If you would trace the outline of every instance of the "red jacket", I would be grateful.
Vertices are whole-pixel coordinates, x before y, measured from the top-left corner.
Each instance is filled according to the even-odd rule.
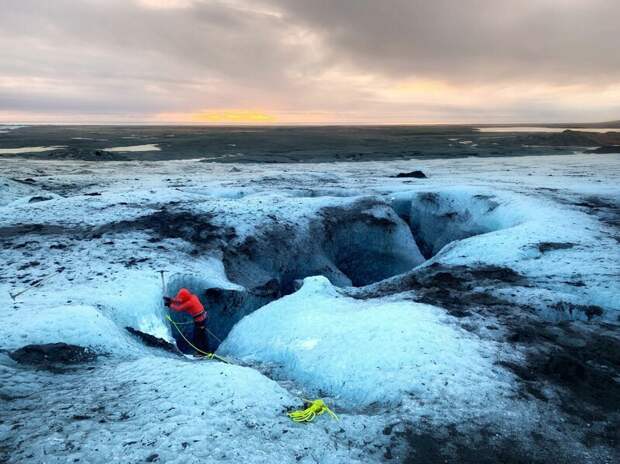
[[[175,297],[171,300],[170,308],[176,311],[181,311],[186,313],[193,317],[196,322],[200,322],[206,320],[206,312],[198,297],[190,292],[185,288],[181,288]]]

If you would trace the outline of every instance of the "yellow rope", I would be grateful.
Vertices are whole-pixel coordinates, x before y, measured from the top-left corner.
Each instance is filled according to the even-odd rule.
[[[321,415],[326,412],[335,419],[339,420],[337,416],[334,412],[329,409],[322,399],[318,399],[313,401],[309,400],[304,400],[305,403],[310,404],[306,409],[294,411],[287,414],[293,421],[298,422],[310,422],[314,420],[316,416]]]
[[[178,325],[185,325],[194,324],[194,322],[193,321],[183,322],[170,320],[173,322],[177,324]]]
[[[309,405],[306,409],[294,411],[288,413],[289,418],[295,422],[311,422],[318,416],[324,414],[326,411],[334,420],[339,420],[338,416],[332,411],[327,406],[322,399],[311,400],[303,399],[304,403]],[[181,336],[194,350],[204,355],[209,359],[216,359],[229,364],[234,364],[234,363],[214,353],[208,353],[201,350],[196,347],[187,339],[174,320],[169,315],[165,315],[166,319],[170,321]]]
[[[172,322],[178,325],[184,325],[195,324],[195,321],[181,322],[172,320],[169,316],[166,317]],[[206,331],[220,343],[220,344],[223,343],[221,339],[216,335],[207,328],[209,327],[205,327]]]
[[[210,359],[217,359],[221,361],[229,364],[233,364],[232,362],[214,353],[205,352],[201,350],[195,346],[188,340],[180,329],[175,321],[166,314],[166,319],[170,321],[181,336],[194,350]]]

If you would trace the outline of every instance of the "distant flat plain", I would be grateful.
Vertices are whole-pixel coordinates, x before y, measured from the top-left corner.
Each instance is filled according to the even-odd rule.
[[[0,134],[0,155],[43,159],[120,160],[135,160],[202,159],[206,162],[248,163],[368,161],[420,158],[490,157],[505,156],[542,155],[581,152],[603,147],[608,151],[620,146],[620,122],[601,126],[533,126],[529,127],[444,125],[390,126],[150,126],[33,125],[2,130]],[[28,147],[37,147],[30,152]]]

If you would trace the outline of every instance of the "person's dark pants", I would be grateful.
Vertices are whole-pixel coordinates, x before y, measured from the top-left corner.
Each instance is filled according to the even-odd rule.
[[[195,347],[205,353],[210,353],[209,343],[208,336],[206,329],[206,320],[200,322],[194,321],[193,343]]]

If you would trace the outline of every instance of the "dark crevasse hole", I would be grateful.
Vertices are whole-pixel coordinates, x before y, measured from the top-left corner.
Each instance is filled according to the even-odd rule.
[[[321,211],[322,219],[317,227],[323,233],[322,250],[328,258],[351,282],[352,286],[364,286],[407,271],[420,264],[425,260],[405,222],[398,216],[392,208],[382,203],[369,200],[355,204],[355,208],[329,207]]]
[[[166,292],[170,295],[174,295],[181,288],[186,288],[193,293],[198,296],[208,313],[209,342],[211,350],[215,351],[235,324],[245,316],[262,306],[282,296],[274,284],[249,290],[242,288],[224,288],[216,286],[207,279],[192,275],[174,275],[166,286]],[[193,335],[193,319],[185,313],[167,310],[168,315],[177,323],[177,327],[171,327],[172,333],[179,349],[186,353],[192,353],[193,349],[187,342],[185,338],[191,342]],[[180,330],[183,336],[177,331]]]
[[[499,204],[490,196],[429,193],[418,193],[392,200],[391,204],[376,198],[363,198],[346,205],[323,207],[305,225],[281,220],[259,229],[252,235],[229,241],[222,250],[222,259],[228,279],[235,284],[228,289],[196,276],[175,276],[169,283],[167,291],[171,295],[183,286],[199,296],[209,313],[208,329],[212,332],[210,348],[215,349],[239,320],[264,305],[296,290],[304,276],[324,275],[336,286],[364,286],[408,271],[422,263],[450,242],[501,228],[493,213]],[[175,312],[174,319],[185,324],[180,327],[186,337],[191,340],[193,329],[192,318]],[[187,353],[192,350],[173,328],[179,348]]]
[[[280,293],[289,293],[294,290],[296,281],[310,275],[324,275],[336,286],[362,286],[401,273],[423,262],[424,258],[418,249],[407,224],[383,201],[372,198],[364,198],[347,205],[320,208],[307,223],[299,224],[282,221],[259,230],[256,234],[239,241],[233,241],[224,252],[224,263],[228,277],[233,281],[247,288],[260,287],[275,279]]]
[[[264,305],[296,290],[304,277],[323,274],[336,286],[363,286],[409,270],[425,261],[418,248],[408,225],[382,200],[365,198],[344,206],[321,208],[307,223],[295,224],[282,221],[268,226],[247,237],[230,241],[222,251],[223,262],[228,279],[239,286],[232,288],[223,288],[197,276],[175,276],[169,281],[167,292],[174,295],[182,286],[198,296],[209,313],[208,329],[212,332],[211,347],[216,348],[240,319]],[[173,313],[174,319],[180,322],[183,335],[191,340],[193,329],[192,319],[183,314]],[[180,350],[191,352],[187,342],[172,328]]]

